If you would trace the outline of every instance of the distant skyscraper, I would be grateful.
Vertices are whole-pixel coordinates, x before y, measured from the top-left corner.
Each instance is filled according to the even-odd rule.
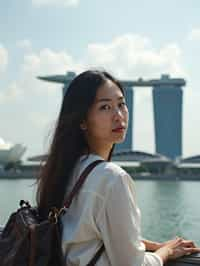
[[[158,85],[154,85],[153,92],[154,116],[155,136],[156,148],[156,152],[165,155],[170,158],[174,159],[177,157],[182,155],[182,95],[183,93],[181,88],[184,84],[183,80],[177,80],[177,81],[169,79],[169,76],[163,75]]]

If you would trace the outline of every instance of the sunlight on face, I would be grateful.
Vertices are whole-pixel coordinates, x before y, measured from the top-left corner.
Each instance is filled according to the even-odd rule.
[[[94,103],[89,111],[85,124],[86,131],[85,131],[88,142],[100,145],[107,145],[111,146],[115,143],[118,143],[123,141],[125,137],[128,125],[128,111],[125,100],[123,94],[120,89],[116,84],[109,80],[107,80],[104,85],[103,85],[98,89]]]

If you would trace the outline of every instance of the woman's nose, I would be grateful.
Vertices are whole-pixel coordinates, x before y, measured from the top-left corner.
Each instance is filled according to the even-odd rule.
[[[114,108],[114,114],[115,118],[123,118],[123,114],[121,110],[119,109],[121,108]]]

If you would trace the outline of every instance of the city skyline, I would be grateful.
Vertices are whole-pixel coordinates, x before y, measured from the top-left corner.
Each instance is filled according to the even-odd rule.
[[[63,74],[71,70],[78,73],[90,67],[104,68],[120,79],[132,79],[136,80],[141,77],[145,79],[158,79],[163,74],[169,73],[172,78],[180,77],[186,79],[187,85],[183,90],[184,94],[183,109],[183,157],[200,154],[198,140],[200,133],[199,101],[200,97],[199,65],[200,43],[200,19],[199,15],[200,3],[196,1],[177,0],[176,6],[172,0],[165,2],[156,0],[149,2],[143,1],[119,0],[116,4],[116,1],[66,0],[29,0],[13,1],[9,0],[0,4],[0,77],[0,143],[24,143],[27,147],[26,157],[33,155],[45,153],[48,149],[48,136],[52,134],[62,99],[61,85],[41,82],[36,77],[58,73]],[[135,149],[155,153],[155,142],[153,134],[153,124],[152,89],[134,88],[135,109],[134,118],[135,129],[134,134]],[[176,14],[181,14],[180,18]]]

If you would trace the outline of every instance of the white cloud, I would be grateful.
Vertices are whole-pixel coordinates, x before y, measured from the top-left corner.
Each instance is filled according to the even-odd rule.
[[[30,50],[32,47],[31,41],[27,39],[23,39],[23,40],[16,41],[18,42],[16,43],[18,47],[26,50]]]
[[[75,7],[79,4],[79,0],[32,0],[32,4],[37,7],[48,6],[67,7]]]
[[[52,129],[58,113],[61,104],[62,86],[61,84],[48,83],[37,79],[36,77],[39,76],[55,74],[64,74],[69,70],[74,70],[78,72],[81,70],[81,65],[75,62],[75,60],[65,51],[56,52],[50,49],[42,49],[39,53],[29,52],[31,51],[25,53],[23,63],[19,71],[18,79],[9,84],[4,90],[0,90],[0,107],[2,111],[0,111],[0,128],[1,134],[5,135],[15,143],[24,143],[28,148],[27,155],[43,152],[47,149],[44,140]]]
[[[78,63],[66,52],[65,51],[55,52],[50,49],[46,48],[41,50],[38,54],[36,53],[31,53],[25,56],[24,59],[23,68],[23,72],[28,73],[29,75],[33,73],[38,73],[38,75],[45,74],[65,73],[68,69],[76,70],[77,71],[82,66]]]
[[[137,35],[128,34],[116,38],[109,43],[103,44],[89,44],[87,50],[81,60],[77,61],[68,53],[65,51],[56,52],[48,48],[44,48],[37,53],[32,51],[30,51],[25,54],[18,80],[11,83],[6,90],[0,93],[0,99],[1,103],[5,102],[22,100],[32,94],[37,95],[48,93],[54,93],[53,84],[50,86],[45,86],[43,82],[39,81],[36,77],[54,74],[64,74],[68,71],[74,71],[78,73],[83,70],[91,66],[100,67],[110,70],[116,75],[121,78],[130,78],[134,79],[141,76],[145,78],[154,78],[159,77],[161,73],[169,73],[173,75],[181,76],[184,75],[184,70],[181,64],[181,51],[177,44],[169,44],[157,50],[152,48],[151,41],[147,38]],[[27,40],[19,41],[18,44],[28,46],[32,44]]]
[[[41,95],[41,91],[44,93],[52,93],[53,91],[52,89],[53,85],[49,86],[44,86],[43,84],[44,82],[39,81],[35,78],[38,76],[52,75],[59,74],[65,74],[68,70],[79,72],[82,68],[81,63],[76,63],[74,59],[65,51],[55,52],[48,48],[42,50],[38,53],[32,53],[24,56],[24,61],[22,67],[22,83],[23,83],[22,87],[28,89],[28,90]],[[41,89],[41,87],[46,87],[46,89]]]
[[[7,49],[5,49],[0,43],[0,72],[6,71],[5,70],[8,64],[8,53]]]
[[[87,59],[89,65],[94,66],[103,66],[117,74],[120,78],[121,77],[133,78],[141,76],[145,78],[159,77],[163,73],[167,73],[178,76],[186,75],[182,65],[181,60],[181,51],[180,47],[176,44],[169,44],[159,49],[153,48],[152,44],[150,39],[138,35],[128,34],[116,38],[110,43],[95,44],[91,44],[88,46]]]
[[[12,82],[4,91],[0,91],[0,104],[9,103],[11,103],[16,102],[22,98],[23,94],[22,88],[19,87],[17,82]]]
[[[120,78],[127,78],[136,79],[137,77],[152,78],[160,77],[161,73],[169,73],[175,76],[184,76],[185,74],[184,70],[181,64],[181,51],[177,44],[169,44],[157,50],[153,48],[149,39],[138,35],[127,34],[113,39],[110,43],[92,44],[88,45],[87,51],[80,61],[76,61],[70,54],[65,51],[56,52],[50,49],[45,48],[36,53],[32,51],[27,51],[22,65],[18,80],[11,83],[6,90],[0,92],[0,102],[3,103],[22,100],[32,93],[35,95],[39,95],[47,93],[53,93],[53,85],[49,86],[43,86],[44,82],[38,81],[36,77],[38,76],[56,74],[64,74],[69,70],[77,72],[77,73],[92,66],[99,67],[103,67],[109,70]],[[26,39],[18,42],[18,45],[25,47],[30,47],[31,45],[30,41]],[[1,47],[3,56],[2,65],[6,65],[7,62],[6,49]]]
[[[39,95],[52,94],[52,96],[55,92],[54,87],[57,87],[57,84],[51,84],[51,86],[46,85],[46,83],[41,81],[37,79],[37,76],[42,76],[54,74],[65,74],[69,70],[80,72],[83,67],[80,63],[76,63],[70,55],[66,51],[55,52],[50,49],[45,48],[38,53],[28,52],[24,57],[23,64],[22,64],[18,80],[14,81],[5,89],[0,91],[0,103],[5,104],[16,102],[24,101],[25,99],[34,95],[35,97]]]
[[[194,41],[200,41],[200,28],[195,28],[197,29],[194,29],[189,33],[188,38],[189,40]]]

